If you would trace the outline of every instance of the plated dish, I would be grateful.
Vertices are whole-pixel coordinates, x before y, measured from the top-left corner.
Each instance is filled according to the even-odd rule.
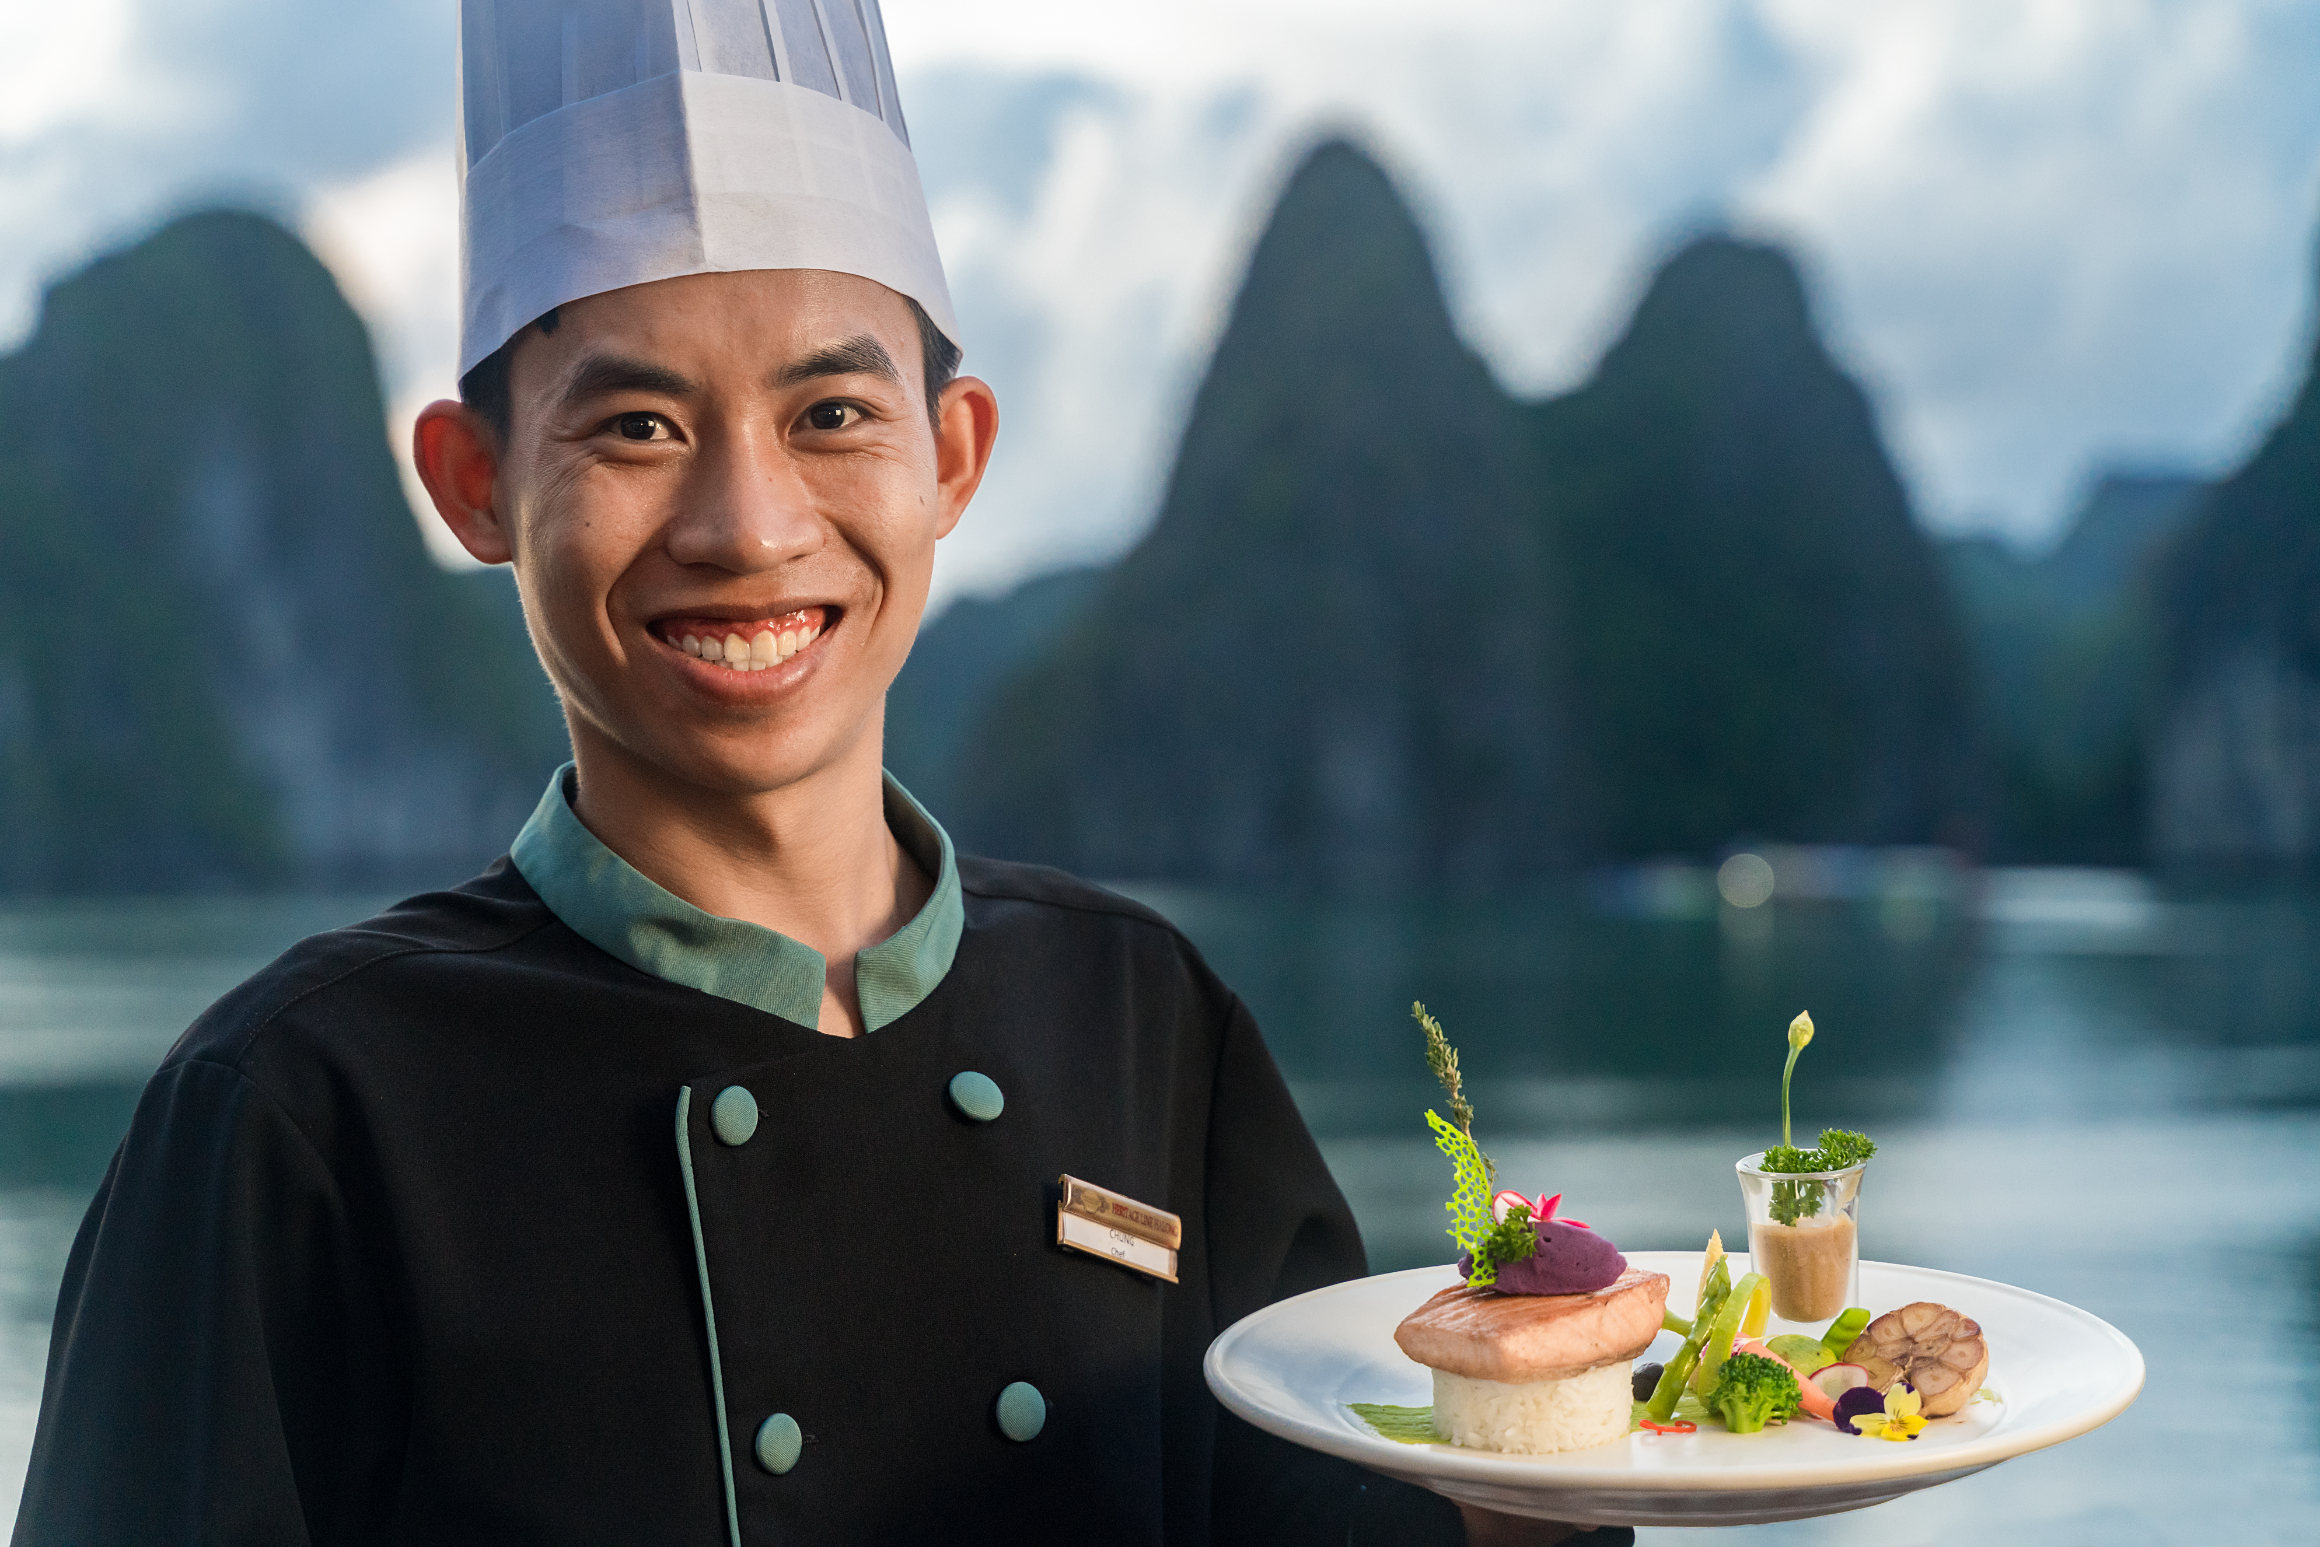
[[[1794,1146],[1789,1081],[1816,1028],[1802,1012],[1786,1028],[1779,1143],[1737,1162],[1751,1257],[1729,1256],[1713,1231],[1703,1251],[1626,1254],[1587,1223],[1560,1214],[1563,1195],[1507,1190],[1477,1138],[1457,1053],[1436,1018],[1412,1006],[1448,1110],[1423,1115],[1453,1173],[1446,1231],[1461,1255],[1455,1264],[1336,1285],[1269,1308],[1228,1329],[1208,1352],[1208,1383],[1228,1409],[1269,1431],[1483,1507],[1586,1524],[1729,1524],[1794,1519],[1874,1504],[2081,1434],[2123,1411],[2141,1388],[2144,1363],[2130,1341],[2091,1314],[2025,1290],[1942,1272],[1858,1260],[1861,1177],[1878,1148],[1865,1134],[1824,1127],[1814,1148]]]
[[[2091,1313],[2027,1290],[1936,1270],[1865,1261],[1858,1266],[1864,1303],[1897,1307],[1921,1301],[1970,1308],[1994,1354],[1988,1381],[1997,1400],[1975,1401],[1900,1445],[1842,1435],[1829,1423],[1790,1423],[1743,1435],[1703,1423],[1694,1433],[1632,1432],[1588,1448],[1533,1455],[1388,1439],[1353,1411],[1353,1404],[1432,1405],[1431,1371],[1404,1355],[1393,1334],[1415,1306],[1463,1281],[1454,1266],[1418,1269],[1334,1285],[1267,1307],[1231,1327],[1212,1344],[1204,1367],[1210,1387],[1227,1409],[1268,1432],[1463,1501],[1511,1513],[1590,1524],[1711,1525],[1791,1520],[1859,1508],[1965,1475],[2088,1432],[2125,1410],[2142,1387],[2144,1363],[2132,1341]],[[1686,1313],[1704,1265],[1699,1252],[1626,1253],[1630,1268],[1665,1275],[1675,1288],[1669,1309]],[[1672,1353],[1682,1340],[1663,1332],[1649,1356]]]

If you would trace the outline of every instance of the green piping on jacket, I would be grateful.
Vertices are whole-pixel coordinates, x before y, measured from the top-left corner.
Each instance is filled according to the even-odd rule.
[[[689,1114],[692,1093],[689,1086],[681,1088],[676,1111],[676,1141],[700,1281],[715,1408],[720,1461],[731,1547],[742,1547],[729,1431],[705,1237],[702,1227],[690,1147]]]

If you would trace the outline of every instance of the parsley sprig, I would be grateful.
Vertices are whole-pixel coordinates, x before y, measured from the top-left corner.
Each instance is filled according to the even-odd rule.
[[[1876,1154],[1877,1144],[1859,1132],[1824,1128],[1818,1149],[1805,1149],[1786,1144],[1769,1147],[1762,1156],[1761,1170],[1793,1175],[1842,1171],[1863,1163]],[[1798,1219],[1818,1215],[1822,1206],[1824,1189],[1818,1183],[1784,1182],[1774,1184],[1771,1212],[1776,1224],[1794,1224]]]
[[[1510,1264],[1528,1259],[1536,1254],[1539,1244],[1529,1205],[1519,1202],[1510,1205],[1505,1219],[1497,1223],[1475,1243],[1467,1282],[1471,1287],[1494,1283],[1499,1271]]]

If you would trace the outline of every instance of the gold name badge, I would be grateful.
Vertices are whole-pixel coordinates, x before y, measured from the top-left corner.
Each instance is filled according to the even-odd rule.
[[[1057,1220],[1057,1241],[1060,1246],[1098,1256],[1170,1283],[1177,1283],[1178,1252],[1183,1237],[1180,1217],[1067,1175],[1060,1177],[1063,1193]]]

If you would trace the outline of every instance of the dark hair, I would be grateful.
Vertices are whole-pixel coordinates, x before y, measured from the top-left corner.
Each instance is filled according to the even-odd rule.
[[[486,420],[503,442],[512,427],[510,372],[513,348],[523,329],[460,378],[458,388],[461,402]],[[935,324],[917,300],[905,296],[919,335],[923,379],[930,426],[939,425],[940,397],[956,375],[963,353]],[[553,334],[561,318],[553,307],[530,325],[544,334]]]

